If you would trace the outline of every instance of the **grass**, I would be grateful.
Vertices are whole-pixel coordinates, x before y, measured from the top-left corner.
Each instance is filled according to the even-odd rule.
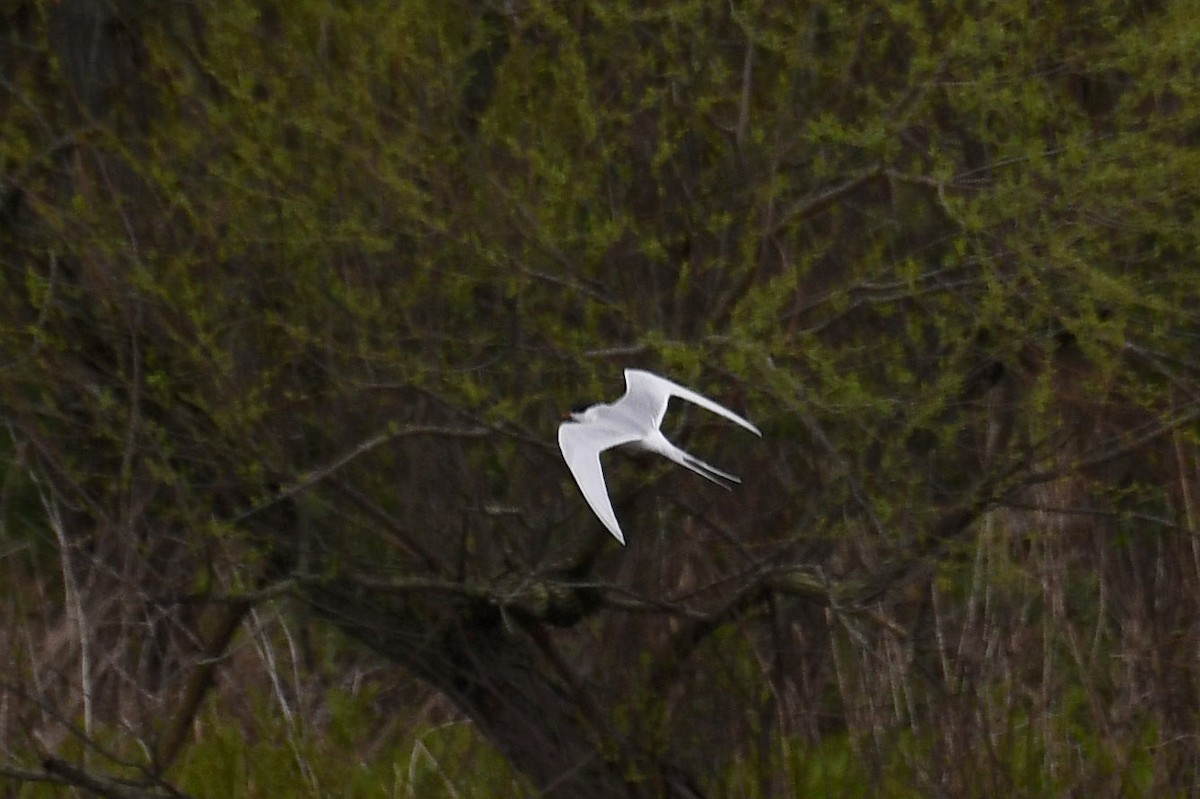
[[[328,699],[324,720],[319,726],[293,722],[265,704],[254,716],[254,733],[248,736],[244,724],[210,708],[197,725],[197,737],[172,773],[173,783],[198,799],[251,799],[277,797],[343,797],[347,799],[427,797],[480,798],[524,796],[520,779],[503,759],[465,722],[419,725],[391,724],[380,718],[369,696],[334,693]],[[380,735],[381,727],[397,731]]]

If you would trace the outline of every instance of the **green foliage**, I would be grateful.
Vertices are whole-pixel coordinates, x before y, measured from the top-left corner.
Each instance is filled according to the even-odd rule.
[[[175,779],[179,788],[196,797],[225,797],[241,799],[278,796],[371,798],[384,797],[509,797],[522,794],[521,782],[502,758],[480,742],[468,723],[463,722],[413,727],[402,721],[384,728],[391,731],[381,738],[378,711],[369,693],[329,693],[326,720],[319,728],[301,727],[263,700],[255,713],[252,731],[213,707],[198,722],[197,739],[177,768]]]
[[[769,764],[743,760],[736,761],[718,787],[719,795],[761,799],[779,795],[828,797],[834,799],[857,797],[882,797],[904,799],[926,796],[937,787],[929,784],[928,763],[937,757],[938,733],[928,735],[914,734],[910,728],[891,733],[881,747],[868,740],[857,741],[845,734],[826,734],[815,742],[791,738],[782,739]],[[1031,724],[1028,717],[1010,719],[1011,727],[989,744],[966,753],[950,767],[960,781],[954,786],[954,795],[966,797],[995,797],[997,790],[1014,797],[1060,796],[1080,788],[1079,774],[1087,774],[1087,780],[1119,786],[1120,795],[1148,796],[1153,784],[1152,748],[1156,745],[1155,735],[1144,736],[1121,763],[1113,762],[1104,741],[1093,727],[1079,727],[1063,719],[1048,730]],[[1074,748],[1070,770],[1064,762],[1047,768],[1048,762],[1058,757],[1057,746],[1043,736],[1069,737]]]

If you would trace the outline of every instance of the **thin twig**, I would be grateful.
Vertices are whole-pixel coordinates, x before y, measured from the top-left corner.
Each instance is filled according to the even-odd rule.
[[[459,428],[431,425],[415,425],[393,425],[360,443],[328,464],[309,471],[293,482],[285,486],[268,499],[234,517],[231,523],[236,524],[300,493],[337,472],[356,459],[381,446],[399,438],[418,436],[428,436],[452,438],[482,438],[492,432],[486,427]]]

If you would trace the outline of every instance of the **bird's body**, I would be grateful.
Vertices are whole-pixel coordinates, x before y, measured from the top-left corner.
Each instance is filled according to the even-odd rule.
[[[624,537],[611,506],[599,458],[601,452],[614,447],[625,446],[658,454],[727,488],[726,482],[739,483],[739,479],[692,456],[674,445],[663,436],[660,426],[670,398],[675,396],[693,403],[730,420],[761,436],[761,432],[752,423],[713,401],[672,381],[642,370],[627,369],[624,374],[627,388],[625,395],[613,403],[602,403],[576,409],[559,428],[558,439],[565,460],[589,505],[608,530],[624,545]]]

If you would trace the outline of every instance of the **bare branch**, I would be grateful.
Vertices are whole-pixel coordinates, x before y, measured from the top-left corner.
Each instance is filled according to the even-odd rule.
[[[81,788],[105,799],[188,799],[188,795],[179,791],[165,782],[149,780],[127,780],[91,771],[62,759],[51,757],[43,761],[43,767],[49,780]]]
[[[315,484],[329,477],[356,459],[383,445],[400,438],[426,436],[448,438],[484,438],[492,431],[485,427],[457,428],[432,425],[390,425],[387,429],[359,443],[349,451],[328,464],[315,468],[281,489],[272,497],[234,517],[230,522],[237,525],[247,518],[261,512],[306,490]]]

